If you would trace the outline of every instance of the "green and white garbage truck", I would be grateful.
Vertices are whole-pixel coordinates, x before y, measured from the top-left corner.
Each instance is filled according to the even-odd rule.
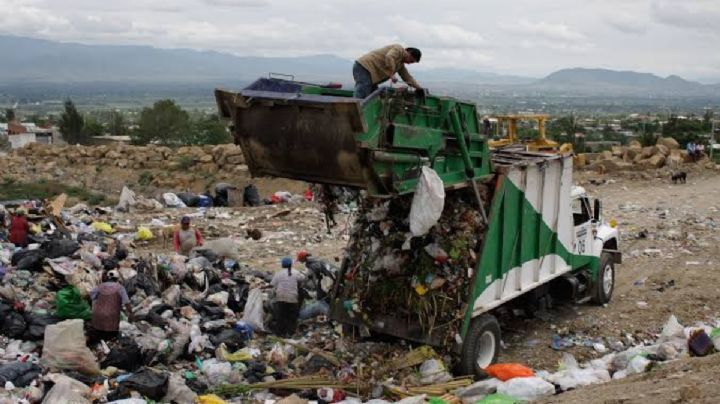
[[[531,152],[520,144],[491,151],[481,129],[474,104],[450,98],[381,88],[365,99],[353,99],[351,91],[267,77],[238,92],[215,90],[220,115],[232,120],[232,130],[253,176],[277,176],[310,182],[364,189],[365,194],[332,295],[331,318],[365,332],[384,334],[441,347],[456,354],[460,372],[478,375],[498,357],[501,333],[496,313],[520,301],[543,302],[547,296],[561,296],[579,302],[609,303],[615,283],[615,265],[621,263],[618,230],[604,220],[599,199],[590,199],[582,188],[573,185],[572,155],[555,152]],[[415,222],[419,214],[426,227],[419,232]]]

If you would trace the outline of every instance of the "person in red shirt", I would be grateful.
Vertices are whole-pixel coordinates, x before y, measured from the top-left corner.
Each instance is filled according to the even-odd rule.
[[[203,239],[201,234],[198,229],[193,229],[190,224],[190,217],[184,216],[181,220],[181,228],[174,233],[173,244],[176,252],[186,256],[188,256],[191,250],[195,247],[203,245]]]
[[[9,241],[15,245],[24,248],[28,246],[29,242],[28,237],[30,230],[30,226],[28,221],[25,215],[25,210],[20,208],[16,210],[16,214],[13,216],[10,227]]]

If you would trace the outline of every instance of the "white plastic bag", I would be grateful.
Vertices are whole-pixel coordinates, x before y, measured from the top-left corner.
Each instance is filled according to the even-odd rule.
[[[98,374],[100,370],[97,362],[92,352],[85,344],[85,337],[83,325],[83,320],[75,319],[60,322],[56,324],[47,326],[45,331],[42,358],[51,369],[63,370],[61,369],[76,370],[88,374]]]
[[[560,386],[563,391],[579,387],[608,382],[611,378],[608,370],[604,369],[587,368],[583,369],[576,367],[560,371],[549,376],[545,379]]]
[[[259,288],[250,290],[244,310],[242,320],[251,325],[254,330],[265,331],[264,324],[263,294]]]
[[[171,286],[162,293],[162,298],[164,303],[170,306],[176,306],[179,299],[181,293],[180,286],[176,284]]]
[[[661,334],[660,341],[666,341],[675,338],[680,338],[684,339],[683,327],[678,321],[677,317],[673,313],[669,318],[663,327]]]
[[[429,359],[422,363],[420,367],[421,379],[421,384],[434,384],[443,383],[448,381],[452,379],[452,377],[447,371],[443,363],[436,359]]]
[[[442,180],[433,169],[424,166],[413,198],[409,217],[411,234],[416,237],[424,235],[436,224],[442,213],[444,206],[445,192]]]
[[[162,196],[164,202],[167,207],[178,208],[184,208],[188,207],[186,205],[176,194],[172,193],[164,193]]]
[[[121,193],[118,204],[116,207],[116,209],[121,211],[128,212],[130,208],[136,204],[135,193],[126,186],[124,186]]]
[[[232,365],[228,362],[221,362],[213,358],[214,359],[209,359],[203,362],[201,370],[206,376],[208,380],[208,385],[213,386],[226,382],[227,382],[232,372]]]
[[[62,374],[57,374],[51,373],[46,376],[46,380],[52,381],[55,385],[49,391],[42,402],[43,404],[64,403],[90,403],[89,397],[92,390],[87,385],[77,380]]]
[[[194,404],[197,394],[190,389],[185,383],[183,377],[176,374],[171,374],[168,384],[168,389],[166,394],[161,401],[164,402],[173,402],[179,404]]]
[[[539,399],[546,396],[553,395],[555,392],[555,387],[550,383],[538,377],[518,377],[507,381],[498,386],[497,392],[501,394],[505,394],[515,398],[529,401]]]

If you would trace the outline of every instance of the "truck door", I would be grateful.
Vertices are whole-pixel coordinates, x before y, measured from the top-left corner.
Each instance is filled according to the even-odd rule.
[[[592,243],[593,239],[591,225],[592,216],[587,197],[573,198],[572,206],[574,225],[574,240],[573,244],[574,250],[574,254],[581,255],[592,255]]]

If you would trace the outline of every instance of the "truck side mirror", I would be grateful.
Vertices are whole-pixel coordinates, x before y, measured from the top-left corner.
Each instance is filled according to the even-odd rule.
[[[594,221],[598,222],[600,221],[602,206],[601,200],[597,197],[594,201],[593,214]]]

